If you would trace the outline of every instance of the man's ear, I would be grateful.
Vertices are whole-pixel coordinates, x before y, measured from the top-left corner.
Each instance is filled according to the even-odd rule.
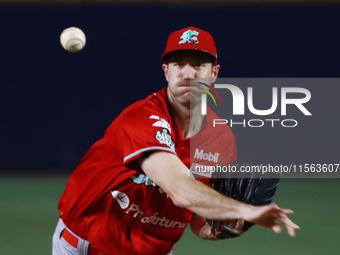
[[[219,71],[220,69],[220,65],[214,65],[212,68],[212,83],[215,82],[218,76]]]
[[[165,62],[162,66],[163,72],[164,70],[164,75],[165,75],[167,82],[168,80],[168,74],[167,76],[168,70],[168,64],[165,64]]]

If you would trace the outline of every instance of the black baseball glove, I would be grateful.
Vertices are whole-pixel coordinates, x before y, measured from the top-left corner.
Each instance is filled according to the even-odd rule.
[[[238,172],[240,168],[237,162],[233,162],[228,165],[233,167],[236,172],[231,173],[231,171],[221,172],[216,171],[212,173],[210,184],[211,188],[226,196],[242,202],[254,205],[263,205],[270,204],[272,201],[280,179],[280,175],[272,172],[260,173],[245,173]],[[211,226],[212,235],[218,239],[234,238],[242,235],[254,225],[254,223],[245,221],[243,228],[239,231],[232,227],[225,225],[224,222],[220,221],[206,219],[207,223]],[[242,165],[251,167],[253,165],[247,164]],[[219,163],[220,169],[224,166]]]

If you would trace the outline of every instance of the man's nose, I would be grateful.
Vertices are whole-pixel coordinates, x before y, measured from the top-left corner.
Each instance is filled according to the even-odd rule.
[[[186,64],[182,70],[183,70],[183,79],[187,80],[191,80],[195,78],[195,70],[190,64]]]

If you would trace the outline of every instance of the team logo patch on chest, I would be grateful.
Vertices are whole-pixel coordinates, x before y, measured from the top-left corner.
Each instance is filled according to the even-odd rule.
[[[170,134],[169,134],[167,129],[163,128],[162,131],[157,131],[155,137],[161,144],[164,144],[168,146],[173,150],[175,149],[175,147],[174,143]]]

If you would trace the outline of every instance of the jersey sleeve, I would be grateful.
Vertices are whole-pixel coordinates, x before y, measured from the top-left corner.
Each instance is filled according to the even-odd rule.
[[[155,106],[142,107],[131,111],[123,116],[120,122],[120,140],[123,151],[124,165],[137,158],[144,153],[151,151],[164,151],[175,154],[175,143],[172,136],[171,119],[167,114],[167,111],[162,112],[162,110]]]

